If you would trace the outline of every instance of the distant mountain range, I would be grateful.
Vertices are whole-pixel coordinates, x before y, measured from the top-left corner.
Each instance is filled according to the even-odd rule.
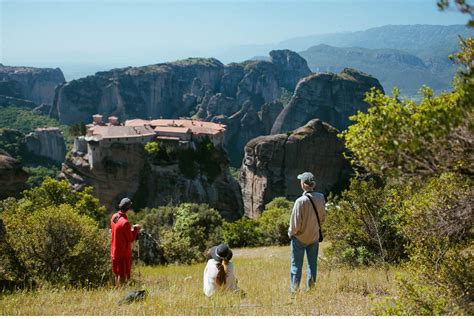
[[[377,77],[388,92],[395,86],[399,87],[404,95],[413,96],[423,84],[433,87],[436,91],[449,90],[451,86],[451,81],[456,68],[447,57],[458,49],[459,35],[465,37],[474,35],[474,31],[463,25],[442,26],[438,25],[388,25],[362,31],[327,34],[293,38],[274,44],[250,46],[239,46],[225,52],[218,56],[222,60],[230,59],[236,61],[253,57],[257,59],[263,59],[263,53],[275,49],[284,48],[297,51],[306,59],[312,71],[329,71],[338,72],[345,67],[353,67]]]
[[[412,96],[416,95],[419,88],[424,84],[432,88],[437,91],[448,90],[451,86],[452,76],[455,70],[455,66],[445,67],[441,70],[434,72],[422,59],[415,55],[403,51],[392,49],[369,49],[356,47],[342,48],[322,44],[314,46],[305,51],[300,52],[300,55],[306,59],[311,70],[315,72],[332,72],[337,73],[347,67],[354,68],[370,74],[376,77],[380,81],[387,92],[391,91],[394,86],[398,87],[404,95]]]

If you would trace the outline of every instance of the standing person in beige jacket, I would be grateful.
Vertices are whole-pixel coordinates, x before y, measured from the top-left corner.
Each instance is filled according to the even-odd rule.
[[[299,287],[301,279],[305,251],[306,253],[308,266],[307,273],[307,289],[313,287],[316,281],[317,269],[317,261],[319,246],[319,226],[316,214],[318,214],[320,223],[323,223],[326,215],[325,206],[325,200],[323,194],[319,193],[313,191],[316,185],[313,174],[308,171],[297,176],[300,181],[300,185],[304,193],[295,202],[290,219],[290,224],[288,234],[291,240],[291,260],[290,275],[291,283],[290,292],[294,294]],[[312,200],[317,210],[317,213],[313,207],[311,201]]]

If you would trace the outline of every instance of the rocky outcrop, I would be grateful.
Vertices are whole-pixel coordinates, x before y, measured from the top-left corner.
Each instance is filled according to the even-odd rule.
[[[295,92],[288,105],[279,115],[275,122],[270,134],[275,134],[293,130],[303,125],[312,119],[318,118],[326,122],[340,130],[346,129],[350,124],[349,117],[358,111],[367,112],[368,105],[364,100],[364,94],[374,87],[382,91],[384,91],[378,80],[371,76],[353,69],[344,69],[341,73],[337,74],[329,73],[321,73],[313,74],[301,80],[297,86]]]
[[[310,74],[311,72],[307,64],[306,60],[299,55],[289,50],[274,50],[269,53],[270,57],[270,61],[274,64],[279,71],[277,75],[278,77],[278,81],[281,85],[283,87],[292,93],[300,79]]]
[[[58,116],[61,123],[70,124],[82,121],[86,123],[90,121],[92,115],[98,113],[107,117],[112,114],[123,120],[134,118],[174,118],[186,116],[228,124],[226,146],[232,163],[236,166],[240,166],[243,155],[243,147],[251,138],[270,133],[261,129],[270,126],[267,122],[275,117],[265,113],[265,126],[258,115],[263,105],[274,102],[280,98],[282,88],[293,91],[298,80],[310,72],[305,60],[291,50],[271,51],[272,61],[249,61],[224,65],[216,59],[193,58],[176,62],[130,68],[116,69],[66,83],[60,86],[57,91],[51,115]],[[242,145],[239,150],[234,145]]]
[[[65,82],[64,75],[60,69],[24,67],[13,67],[0,64],[0,91],[6,91],[1,95],[11,96],[17,98],[29,100],[37,105],[44,104],[52,105],[54,98],[56,86]],[[7,89],[11,93],[6,93]]]
[[[258,216],[263,210],[265,205],[277,196],[284,196],[293,200],[302,194],[297,175],[305,171],[313,172],[317,183],[316,190],[326,194],[332,191],[340,191],[347,183],[352,171],[349,162],[342,156],[345,148],[342,140],[337,137],[338,131],[330,125],[319,120],[313,120],[290,134],[281,134],[259,137],[252,140],[245,146],[245,155],[241,171],[240,183],[242,190],[245,215],[253,218]]]
[[[64,138],[59,128],[49,127],[51,128],[40,128],[36,129],[25,137],[27,150],[34,156],[39,156],[47,158],[59,164],[63,162],[66,154],[66,147]]]
[[[96,73],[96,75],[62,84],[58,89],[53,107],[57,109],[61,123],[70,124],[82,121],[86,123],[90,121],[92,115],[98,113],[106,116],[113,115],[118,117],[122,120],[133,118],[176,118],[180,116],[188,116],[196,105],[198,99],[202,99],[208,91],[214,92],[218,91],[224,70],[222,63],[215,59],[205,59],[194,58],[170,63],[158,64],[135,68],[131,67]]]
[[[144,264],[149,265],[153,265],[162,264],[166,262],[163,256],[163,251],[158,242],[149,234],[142,230],[138,237],[138,249],[135,249],[135,245],[133,252],[133,258],[136,260],[140,259]]]
[[[159,165],[149,160],[142,144],[124,144],[116,142],[111,144],[110,147],[100,149],[100,158],[94,161],[93,169],[90,167],[87,157],[84,153],[74,152],[63,164],[61,177],[68,179],[75,189],[79,190],[88,185],[93,186],[94,194],[109,211],[115,210],[120,199],[124,197],[132,198],[136,207],[156,207],[184,202],[206,203],[220,212],[223,217],[229,220],[234,220],[243,215],[243,204],[239,184],[230,174],[226,163],[222,162],[220,174],[211,181],[205,174],[198,174],[193,178],[186,178],[177,162],[164,163]]]
[[[28,179],[29,175],[23,170],[21,162],[13,158],[9,154],[2,150],[0,150],[0,200],[9,197],[17,197],[26,187],[26,180]]]

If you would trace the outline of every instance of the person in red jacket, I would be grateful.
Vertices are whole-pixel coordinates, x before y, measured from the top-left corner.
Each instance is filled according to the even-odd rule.
[[[132,244],[134,240],[136,240],[141,229],[141,226],[137,224],[132,227],[128,220],[127,214],[132,205],[130,198],[123,198],[119,205],[119,211],[113,215],[110,222],[112,234],[111,248],[112,268],[115,278],[115,285],[117,287],[129,280],[131,275],[132,255]]]

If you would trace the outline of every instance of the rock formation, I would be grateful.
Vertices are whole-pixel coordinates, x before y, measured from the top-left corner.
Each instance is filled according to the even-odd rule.
[[[251,138],[268,133],[269,121],[275,117],[266,115],[265,126],[259,114],[264,104],[274,102],[281,96],[281,87],[293,92],[299,79],[311,73],[305,61],[297,54],[288,50],[270,52],[272,61],[249,61],[224,65],[216,59],[192,58],[175,62],[139,67],[116,69],[66,83],[58,87],[51,115],[57,114],[61,123],[69,124],[89,121],[91,115],[98,113],[106,117],[110,115],[118,116],[121,121],[132,118],[174,118],[186,116],[224,123],[228,125],[226,145],[232,163],[236,166],[240,166],[243,155],[243,147]],[[242,145],[240,149],[228,147],[230,145]]]
[[[59,164],[63,162],[66,154],[66,147],[65,143],[64,138],[59,128],[49,128],[41,128],[35,129],[35,131],[25,136],[27,150],[34,156],[41,156],[49,159]]]
[[[0,150],[0,200],[9,197],[15,197],[19,195],[26,187],[26,180],[28,179],[29,175],[23,170],[21,162],[13,158],[9,154],[2,150]]]
[[[317,183],[316,190],[326,194],[332,191],[340,191],[346,184],[352,172],[350,165],[343,155],[345,148],[342,140],[337,137],[338,131],[330,125],[319,120],[312,120],[304,126],[299,128],[290,134],[281,134],[259,137],[252,140],[245,146],[245,156],[241,171],[240,183],[242,190],[245,214],[253,218],[258,216],[263,210],[265,205],[277,196],[283,196],[294,199],[302,194],[297,175],[305,171],[313,172]]]
[[[300,79],[310,74],[311,72],[309,68],[305,59],[289,50],[274,50],[269,53],[270,57],[270,61],[281,71],[277,74],[278,78],[278,81],[281,85],[283,87],[292,93]]]
[[[138,236],[139,254],[137,249],[133,249],[133,258],[136,260],[140,259],[145,265],[153,265],[162,264],[166,262],[163,256],[163,252],[157,241],[149,234],[142,230]]]
[[[114,211],[120,199],[126,196],[132,198],[136,206],[147,207],[155,207],[186,202],[208,203],[210,207],[217,209],[223,217],[229,220],[234,220],[243,215],[243,206],[239,183],[233,179],[228,170],[227,163],[221,162],[221,173],[212,181],[204,174],[199,174],[194,178],[188,178],[184,176],[178,163],[172,161],[162,164],[157,164],[149,160],[142,144],[125,144],[116,142],[111,144],[108,148],[101,149],[99,153],[100,159],[95,160],[93,167],[90,166],[86,156],[81,152],[75,152],[63,164],[61,176],[69,180],[75,189],[81,189],[85,186],[89,185],[94,187],[94,194],[109,211]]]
[[[10,96],[16,98],[29,100],[37,105],[44,104],[52,105],[54,99],[56,86],[65,82],[64,75],[60,69],[24,67],[13,67],[0,64],[0,95]]]
[[[293,130],[316,118],[328,123],[340,130],[346,129],[350,124],[349,117],[359,111],[367,112],[368,104],[363,101],[365,93],[369,91],[373,87],[383,91],[383,89],[378,80],[364,73],[351,69],[344,69],[341,73],[337,74],[329,73],[317,73],[306,77],[299,82],[296,88],[295,92],[288,105],[279,115],[275,122],[271,131],[271,135]]]

